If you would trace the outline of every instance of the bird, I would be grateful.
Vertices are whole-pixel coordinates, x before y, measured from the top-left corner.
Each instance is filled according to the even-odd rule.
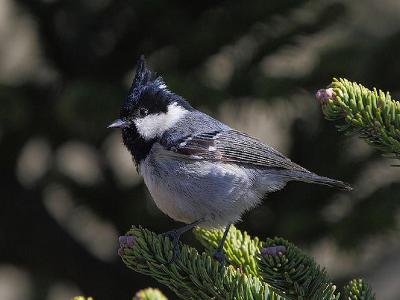
[[[220,121],[194,108],[182,97],[170,90],[163,78],[149,69],[142,54],[138,61],[134,78],[128,93],[121,106],[119,118],[112,122],[107,128],[121,128],[123,142],[132,157],[137,170],[142,177],[154,202],[160,210],[171,218],[186,225],[164,233],[171,239],[173,247],[172,256],[169,262],[173,262],[179,254],[179,240],[182,234],[197,226],[208,228],[225,228],[223,235],[213,256],[222,265],[225,259],[223,248],[230,226],[240,221],[243,214],[259,205],[267,194],[283,189],[289,181],[299,181],[326,185],[348,191],[352,189],[349,184],[313,173],[295,163],[272,147],[245,133],[234,129]]]

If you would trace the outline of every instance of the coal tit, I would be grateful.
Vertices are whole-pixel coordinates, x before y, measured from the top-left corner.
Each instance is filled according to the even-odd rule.
[[[202,112],[195,109],[184,99],[170,90],[162,78],[154,74],[146,67],[143,55],[139,60],[135,77],[128,94],[121,107],[120,118],[114,121],[108,128],[122,128],[123,142],[132,155],[137,168],[158,208],[173,219],[185,223],[185,226],[167,233],[173,242],[174,250],[171,261],[175,259],[178,253],[178,243],[180,235],[197,225],[212,228],[225,228],[224,235],[214,256],[218,261],[223,262],[223,245],[230,225],[240,220],[243,213],[257,206],[266,194],[282,189],[288,182],[293,180],[332,186],[345,190],[351,190],[350,186],[345,183],[315,174],[298,165],[273,148],[246,134],[234,129]]]

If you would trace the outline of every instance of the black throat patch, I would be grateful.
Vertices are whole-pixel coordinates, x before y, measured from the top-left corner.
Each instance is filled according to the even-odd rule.
[[[150,151],[156,139],[154,139],[147,141],[141,137],[137,130],[136,130],[135,126],[130,126],[132,127],[122,128],[122,134],[123,142],[133,157],[133,158],[137,167],[140,162],[146,158]]]

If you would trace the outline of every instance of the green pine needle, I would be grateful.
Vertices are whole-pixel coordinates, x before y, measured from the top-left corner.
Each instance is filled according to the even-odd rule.
[[[267,240],[263,247],[273,247],[280,246],[286,250],[272,254],[264,254],[268,251],[260,251],[265,253],[259,256],[259,260],[260,273],[268,284],[281,295],[287,299],[294,300],[303,300],[307,299],[324,300],[338,300],[340,294],[336,292],[336,287],[330,281],[327,276],[326,271],[316,264],[315,261],[304,253],[298,248],[284,239],[276,238]]]
[[[316,96],[322,105],[322,110],[327,120],[342,120],[342,124],[337,126],[340,131],[344,131],[348,133],[357,133],[369,143],[384,152],[394,154],[395,158],[400,158],[400,102],[393,100],[389,94],[375,88],[370,90],[360,84],[341,78],[338,79],[334,78],[330,88],[319,90]]]
[[[232,266],[224,267],[205,253],[200,254],[193,248],[186,245],[180,245],[180,254],[175,263],[167,264],[172,255],[172,244],[168,238],[154,233],[141,227],[132,227],[132,229],[126,234],[133,237],[133,242],[129,245],[124,245],[120,252],[124,263],[130,268],[140,273],[151,276],[171,289],[182,299],[222,299],[274,300],[280,298],[269,289],[267,285],[254,276],[242,273],[240,269],[237,269]]]
[[[144,228],[133,226],[126,235],[120,238],[121,247],[118,252],[126,266],[138,272],[152,277],[172,290],[182,299],[229,300],[338,300],[340,295],[328,278],[326,271],[316,264],[314,260],[292,244],[281,238],[268,239],[265,243],[260,242],[258,238],[253,238],[232,226],[227,238],[225,248],[227,260],[234,265],[223,266],[205,253],[200,254],[193,248],[183,244],[179,245],[180,253],[174,263],[167,263],[172,255],[172,244],[168,237],[156,234]],[[370,288],[363,280],[353,280],[345,287],[344,300],[375,300]],[[222,230],[210,230],[202,228],[195,228],[195,235],[208,250],[213,251],[216,247],[223,234]],[[139,291],[132,300],[168,300],[159,290],[149,288]],[[87,300],[83,297],[77,297],[73,300]]]
[[[344,288],[344,299],[347,300],[375,300],[375,296],[372,292],[372,291],[370,287],[366,282],[361,279],[352,279]]]
[[[146,288],[137,292],[133,300],[168,300],[166,296],[164,296],[160,290],[151,288]]]
[[[224,244],[224,253],[225,253],[227,262],[241,269],[242,273],[249,274],[259,277],[258,271],[257,260],[256,258],[259,253],[261,247],[261,243],[257,237],[251,238],[246,232],[242,232],[232,225],[227,236],[226,242]],[[217,247],[222,237],[223,233],[223,229],[207,229],[199,227],[195,227],[194,232],[196,237],[207,250],[208,250],[209,254],[213,253]]]

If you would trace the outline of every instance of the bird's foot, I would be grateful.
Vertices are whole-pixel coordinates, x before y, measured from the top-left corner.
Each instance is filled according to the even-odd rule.
[[[179,240],[181,235],[199,224],[205,220],[203,218],[191,223],[186,225],[180,228],[169,231],[162,234],[164,236],[168,236],[171,241],[173,245],[173,253],[172,257],[167,263],[169,264],[174,262],[178,256],[179,254]]]
[[[172,230],[161,234],[163,235],[161,236],[167,236],[170,240],[171,241],[173,246],[172,249],[172,257],[166,262],[169,264],[174,263],[180,252],[179,247],[179,241],[181,234],[181,233],[176,230]]]
[[[225,255],[223,250],[220,249],[218,250],[213,254],[213,258],[217,260],[223,267],[225,263]]]

